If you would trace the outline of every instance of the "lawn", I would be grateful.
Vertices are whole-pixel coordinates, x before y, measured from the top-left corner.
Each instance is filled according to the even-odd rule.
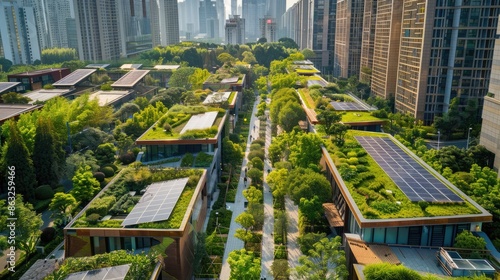
[[[383,119],[372,116],[370,112],[345,112],[342,116],[342,122],[344,123],[357,122],[361,122],[380,121],[386,121],[386,119]]]
[[[300,96],[304,102],[307,108],[312,109],[314,109],[314,101],[310,95],[309,94],[307,89],[302,88],[298,90]]]

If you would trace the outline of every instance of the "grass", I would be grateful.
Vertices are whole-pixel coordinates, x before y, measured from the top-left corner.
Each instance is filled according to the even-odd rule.
[[[372,116],[371,113],[367,112],[345,112],[342,116],[342,123],[359,122],[379,121],[384,121],[387,119],[383,119]]]
[[[228,104],[232,104],[232,103],[234,100],[237,93],[238,92],[232,91],[228,99]]]
[[[374,159],[370,157],[354,138],[354,136],[372,136],[389,137],[384,134],[359,131],[349,131],[346,137],[346,142],[343,148],[336,147],[329,139],[324,140],[331,157],[339,171],[348,189],[356,204],[365,218],[372,219],[407,218],[463,215],[481,213],[468,202],[462,203],[430,203],[428,207],[424,210],[415,202],[411,202],[392,180],[375,161]],[[400,201],[402,205],[397,205],[395,201]],[[392,194],[385,191],[390,190]]]
[[[309,94],[308,89],[300,88],[302,89],[298,89],[299,94],[302,99],[304,102],[307,108],[312,109],[314,109],[314,101],[310,95]]]

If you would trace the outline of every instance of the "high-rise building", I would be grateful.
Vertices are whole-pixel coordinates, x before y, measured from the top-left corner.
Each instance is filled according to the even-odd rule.
[[[217,9],[215,0],[203,0],[200,2],[199,11],[200,33],[208,34],[207,35],[208,38],[218,38],[219,36],[218,31],[219,33]]]
[[[487,95],[492,64],[493,52],[500,8],[500,1],[496,0],[452,1],[439,0],[435,1],[415,0],[402,0],[402,21],[395,103],[397,111],[411,114],[428,124],[433,122],[435,117],[447,112],[451,99],[458,98],[459,106],[465,106],[471,98],[477,100],[481,109],[483,104],[483,97]]]
[[[266,17],[259,20],[260,30],[260,38],[266,38],[267,42],[276,42],[277,40],[277,24],[275,19],[270,17]]]
[[[111,60],[117,60],[120,56],[120,40],[116,4],[116,0],[74,0],[76,24],[78,44],[78,52],[80,60],[94,61]]]
[[[117,12],[119,25],[120,39],[120,52],[121,56],[126,57],[152,49],[151,19],[150,4],[150,0],[133,0],[131,1],[118,1],[117,6]]]
[[[243,19],[238,15],[233,15],[233,16],[229,18],[226,22],[225,29],[225,40],[226,44],[245,44],[245,20]]]
[[[364,7],[363,25],[362,36],[362,42],[360,62],[361,63],[360,67],[359,80],[366,83],[369,83],[371,78],[371,72],[367,69],[372,69],[373,65],[373,55],[375,36],[375,30],[377,11],[377,0],[365,0]]]
[[[179,32],[179,16],[178,11],[177,0],[151,0],[151,32],[153,40],[153,46],[156,46],[160,45],[165,46],[178,43],[180,39]]]
[[[371,90],[373,94],[382,98],[386,99],[394,97],[396,89],[397,72],[398,68],[399,54],[401,31],[402,1],[386,0],[379,0],[377,6],[373,56],[371,68],[369,65],[363,65],[363,59],[361,66],[361,76],[365,75],[371,79]]]
[[[38,36],[35,13],[35,8],[31,6],[26,6],[14,0],[5,0],[0,2],[0,34],[3,52],[3,55],[14,64],[31,64],[36,60],[41,60],[41,51],[39,43]]]
[[[217,38],[223,39],[225,31],[224,25],[225,23],[226,18],[225,11],[224,0],[216,0],[216,6],[218,23],[218,27]]]
[[[33,17],[30,16],[30,21],[34,21],[36,24],[36,29],[38,40],[39,45],[41,50],[51,47],[50,43],[49,32],[47,24],[47,20],[45,8],[43,4],[44,1],[36,0],[18,0],[17,2],[24,7],[33,7]],[[13,2],[8,0],[4,0],[7,2]]]
[[[236,15],[238,14],[237,9],[237,0],[231,0],[231,15]]]
[[[259,24],[259,19],[266,17],[266,0],[242,0],[242,16],[245,20],[245,24],[246,40],[248,42],[256,41],[260,35]]]
[[[48,28],[49,45],[52,47],[62,47],[66,48],[69,47],[68,42],[68,35],[66,21],[69,17],[71,19],[70,0],[45,0],[45,11]]]
[[[333,64],[335,41],[336,9],[337,0],[314,0],[313,19],[312,27],[313,25],[312,40],[312,49],[315,53],[315,57],[310,59],[314,64],[316,68],[320,70],[324,74],[333,74]]]
[[[78,53],[78,42],[77,35],[76,22],[75,18],[66,18],[66,27],[67,37],[68,47],[77,50]]]
[[[337,76],[347,78],[354,75],[359,75],[361,51],[363,24],[364,0],[338,0],[336,10],[335,52],[335,56],[334,75]]]
[[[198,34],[200,25],[199,18],[199,12],[200,0],[184,0],[184,2],[178,2],[179,18],[179,24],[180,34],[184,36],[189,40],[188,37],[192,38]]]

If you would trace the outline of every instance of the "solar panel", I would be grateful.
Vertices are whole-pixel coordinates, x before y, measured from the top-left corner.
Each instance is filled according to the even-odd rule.
[[[148,186],[145,193],[122,223],[122,226],[126,226],[150,222],[162,221],[168,219],[187,183],[189,178],[182,178],[180,179],[165,181],[154,183]]]
[[[78,272],[70,274],[64,280],[124,280],[130,268],[130,264],[126,264],[122,265],[92,270]]]
[[[89,64],[84,67],[89,68],[98,69],[102,68],[106,68],[111,64]]]
[[[84,79],[89,76],[96,71],[98,70],[94,69],[78,69],[56,82],[52,84],[55,86],[73,86]]]
[[[118,80],[111,85],[113,87],[132,87],[136,85],[145,75],[149,73],[149,70],[134,70],[127,73]]]
[[[355,102],[330,102],[330,103],[334,108],[335,110],[344,111],[367,111],[368,109],[366,106],[359,104]]]
[[[221,80],[220,84],[221,83],[236,83],[239,79],[239,77],[230,77],[232,78],[228,78]]]
[[[19,84],[21,83],[19,82],[0,82],[0,93],[9,89],[18,85]]]
[[[88,98],[92,99],[90,100],[97,99],[99,106],[105,106],[111,104],[120,99],[125,97],[126,96],[131,92],[127,91],[99,91],[94,93]]]
[[[368,153],[412,202],[424,201],[431,202],[463,202],[462,198],[456,194],[445,185],[398,146],[389,138],[385,137],[355,136],[356,139]]]
[[[213,111],[211,112],[207,112],[203,114],[199,114],[191,116],[191,117],[180,133],[181,134],[185,133],[187,131],[197,129],[206,129],[211,127],[214,123],[217,117],[218,113],[217,111]]]

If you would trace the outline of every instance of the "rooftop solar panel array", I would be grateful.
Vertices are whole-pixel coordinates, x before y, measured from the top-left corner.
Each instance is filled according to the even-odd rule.
[[[102,68],[106,68],[111,64],[89,64],[84,67],[89,68],[98,69]]]
[[[84,271],[73,273],[67,276],[64,280],[123,280],[127,274],[130,268],[130,264],[126,264],[124,265],[115,266],[111,267],[107,267],[99,269]]]
[[[134,70],[127,73],[118,80],[111,85],[113,87],[132,87],[136,85],[145,75],[149,73],[149,70]]]
[[[462,198],[456,194],[414,159],[394,143],[391,139],[384,137],[356,136],[356,139],[368,153],[389,176],[407,197],[413,202],[423,201],[432,202],[463,202]]]
[[[369,108],[361,104],[354,102],[337,102],[333,101],[329,103],[334,107],[335,110],[342,111],[367,111]]]
[[[19,84],[21,83],[19,82],[0,82],[0,93],[9,89],[18,85]]]
[[[163,221],[168,219],[187,183],[189,178],[179,179],[159,182],[149,185],[140,200],[135,206],[122,223],[122,226],[126,226],[140,224],[150,222]]]
[[[73,86],[84,79],[89,76],[96,71],[98,70],[94,69],[78,69],[56,82],[52,84],[55,86]]]
[[[185,133],[186,131],[198,129],[206,129],[211,127],[214,123],[217,117],[218,113],[217,111],[212,111],[214,112],[207,112],[203,114],[199,114],[191,116],[191,117],[180,133],[181,134]]]

